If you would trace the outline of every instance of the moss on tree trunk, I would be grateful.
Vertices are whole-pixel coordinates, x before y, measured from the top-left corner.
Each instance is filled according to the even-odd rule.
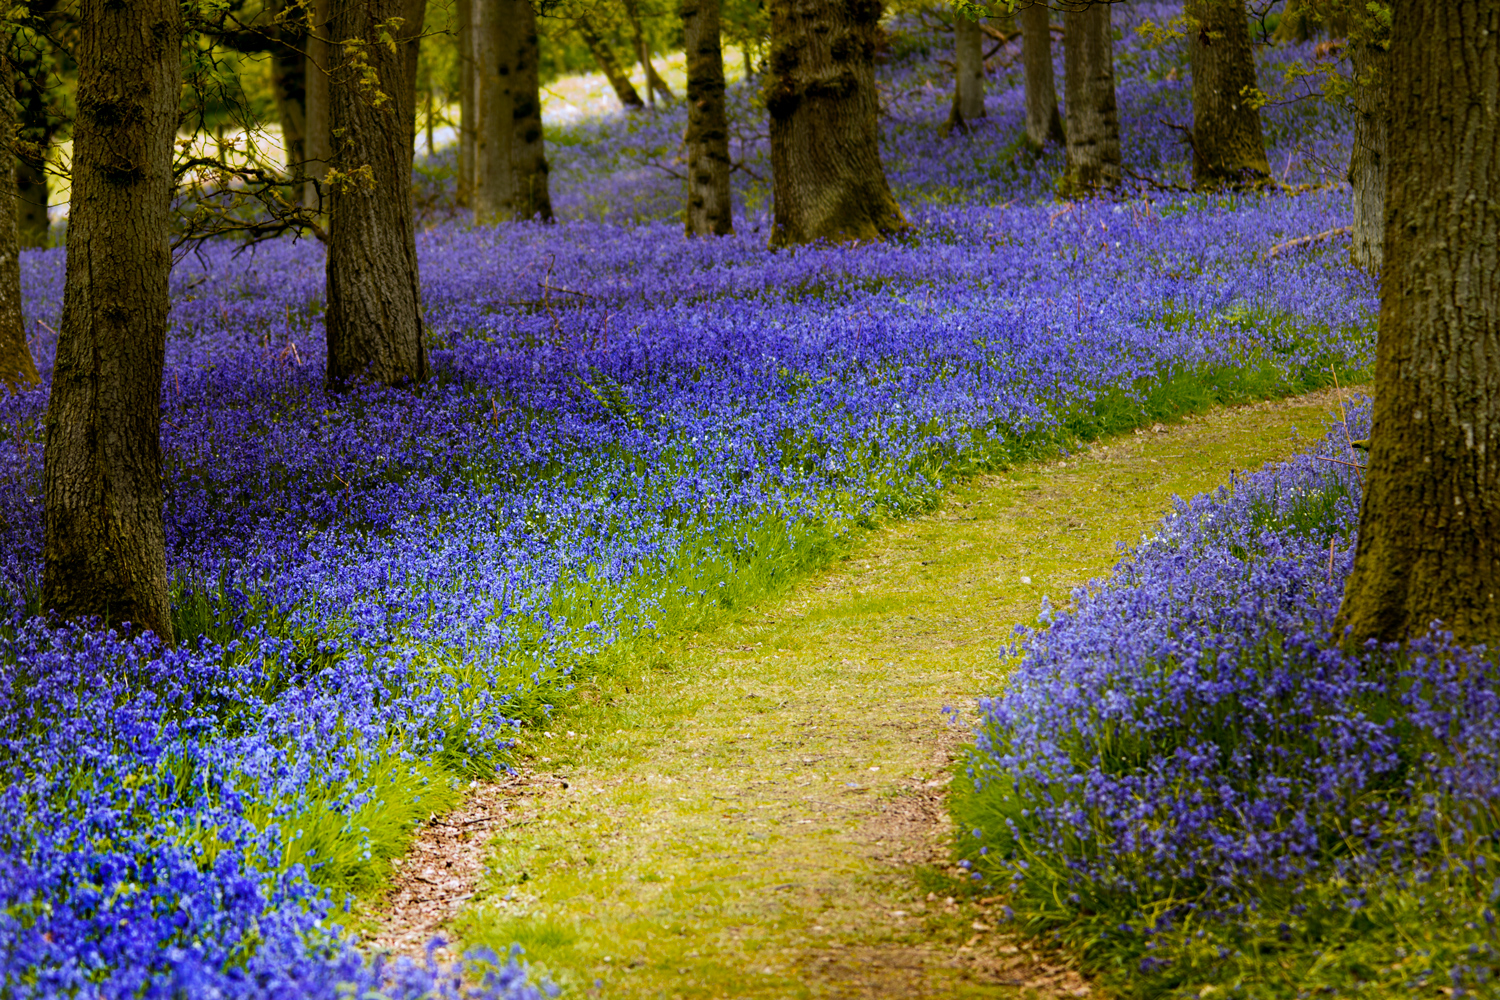
[[[1067,167],[1060,188],[1062,193],[1073,197],[1115,189],[1121,180],[1120,141],[1114,75],[1111,3],[1077,3],[1067,7],[1064,14]]]
[[[1017,15],[1022,35],[1022,55],[1025,82],[1026,136],[1032,146],[1039,149],[1049,144],[1065,142],[1065,137],[1057,99],[1051,38],[1051,12],[1046,4],[1038,2],[1020,8]]]
[[[1349,172],[1349,178],[1353,191],[1353,205],[1351,258],[1356,267],[1378,273],[1382,262],[1386,176],[1388,100],[1388,54],[1383,39],[1352,42],[1351,56],[1356,84],[1354,95],[1355,125]]]
[[[1193,78],[1193,114],[1194,184],[1201,189],[1252,186],[1264,182],[1270,174],[1255,97],[1257,84],[1244,0],[1190,0],[1186,11],[1194,23],[1189,35],[1190,59]]]
[[[686,231],[688,235],[729,235],[732,231],[730,196],[730,164],[721,37],[719,0],[683,0],[681,7],[688,66],[687,97],[689,115],[686,139],[688,155],[687,174]]]

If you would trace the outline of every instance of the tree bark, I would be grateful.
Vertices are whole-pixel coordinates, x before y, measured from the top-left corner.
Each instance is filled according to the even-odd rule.
[[[621,69],[608,44],[593,28],[587,18],[581,16],[574,22],[580,36],[625,109],[632,110],[644,107],[644,103],[625,72]]]
[[[78,52],[79,74],[63,313],[47,417],[44,468],[45,512],[43,603],[68,618],[98,615],[110,623],[151,630],[168,643],[173,639],[166,574],[159,432],[171,257],[169,244],[173,149],[178,120],[183,26],[177,0],[82,0]]]
[[[689,114],[686,140],[688,153],[687,174],[686,231],[688,235],[727,235],[732,233],[729,139],[725,101],[725,83],[721,41],[719,0],[683,0],[681,7],[688,70],[687,95]]]
[[[1438,620],[1463,643],[1500,641],[1500,323],[1500,96],[1500,0],[1413,0],[1396,4],[1389,56],[1390,141],[1373,429],[1354,568],[1347,583],[1340,618],[1353,640],[1405,641]]]
[[[1246,93],[1257,89],[1253,52],[1243,0],[1189,0],[1187,12],[1197,25],[1190,33],[1190,60],[1193,79],[1193,111],[1194,184],[1199,189],[1255,186],[1266,181],[1270,173],[1258,110]]]
[[[1382,262],[1387,151],[1388,87],[1388,54],[1383,40],[1354,41],[1351,51],[1356,87],[1354,92],[1355,122],[1349,177],[1353,190],[1352,263],[1366,271],[1379,272]]]
[[[18,235],[21,247],[46,247],[49,241],[50,225],[47,211],[50,197],[46,161],[55,132],[57,119],[50,99],[54,61],[47,45],[40,39],[33,38],[23,45],[18,38],[9,47],[15,58],[13,92],[20,103],[19,146],[16,151],[16,189],[18,201]]]
[[[511,219],[514,198],[513,141],[513,94],[508,79],[515,26],[508,21],[514,7],[509,0],[480,0],[475,5],[472,29],[476,35],[477,94],[480,109],[476,142],[476,173],[473,203],[476,224],[487,225]]]
[[[889,187],[879,155],[877,94],[874,77],[874,55],[881,13],[880,0],[770,0],[771,50],[766,102],[769,113],[774,205],[773,247],[821,240],[844,241],[880,238],[909,228]]]
[[[319,188],[327,175],[329,165],[333,158],[330,78],[333,62],[334,50],[330,43],[332,0],[311,0],[307,38],[305,43],[304,88],[305,99],[304,174],[306,179],[302,204],[312,208],[327,208],[327,191],[320,197]]]
[[[674,99],[674,95],[665,82],[657,73],[651,60],[651,54],[645,38],[640,19],[637,0],[624,0],[624,7],[631,26],[634,44],[638,61],[642,68],[646,84],[648,102],[654,110],[657,95],[670,104]]]
[[[17,202],[9,198],[0,198],[0,385],[15,391],[37,385],[39,377],[27,343],[21,297],[17,219]],[[10,100],[0,100],[0,164],[15,164],[12,137],[16,134],[16,104]],[[2,39],[7,51],[0,53],[0,95],[9,95],[16,90],[12,56],[17,46],[13,39]]]
[[[385,44],[346,45],[350,39],[377,40],[380,24],[411,14],[404,0],[342,0],[334,7],[331,36],[337,49],[330,84],[333,134],[336,142],[334,168],[329,172],[330,215],[325,324],[328,346],[328,385],[336,391],[361,378],[394,386],[425,380],[428,372],[421,317],[411,192],[414,128],[411,112],[415,85],[406,42],[422,28],[408,20],[400,29],[395,52]]]
[[[955,11],[955,94],[946,128],[950,131],[956,128],[967,133],[969,122],[985,117],[985,85],[980,26],[978,21],[959,11]]]
[[[513,27],[510,72],[508,77],[512,115],[511,161],[512,165],[512,218],[551,220],[553,216],[548,182],[549,168],[546,158],[541,108],[539,73],[539,35],[535,13],[529,0],[500,0],[511,9],[510,19]]]
[[[1062,192],[1073,197],[1115,189],[1121,178],[1120,140],[1116,101],[1110,3],[1076,3],[1066,9],[1064,19],[1065,43],[1066,148],[1067,163]]]
[[[456,0],[457,8],[458,34],[460,113],[457,196],[460,205],[472,206],[474,189],[478,173],[478,132],[479,126],[478,65],[476,59],[477,41],[474,22],[475,6],[479,0]]]
[[[1063,144],[1065,137],[1056,94],[1051,39],[1051,20],[1049,7],[1043,2],[1035,2],[1019,9],[1017,15],[1022,35],[1022,54],[1025,84],[1026,133],[1029,144],[1038,149],[1052,143]]]

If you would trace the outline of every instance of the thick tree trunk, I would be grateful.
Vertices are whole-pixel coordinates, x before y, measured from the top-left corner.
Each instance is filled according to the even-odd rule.
[[[335,158],[328,185],[330,192],[326,322],[329,388],[340,389],[355,380],[365,379],[390,385],[410,384],[427,377],[427,358],[423,339],[411,193],[414,124],[410,116],[415,85],[405,43],[411,34],[420,34],[421,23],[401,27],[397,50],[376,43],[362,48],[363,67],[343,48],[343,39],[377,39],[380,24],[411,14],[403,0],[342,0],[335,5],[331,35],[338,49],[330,89]]]
[[[1258,87],[1244,0],[1190,0],[1186,12],[1196,23],[1189,40],[1193,88],[1194,184],[1199,189],[1253,186],[1265,182],[1270,174],[1258,110],[1247,95]]]
[[[1022,55],[1025,85],[1026,135],[1031,145],[1039,149],[1049,144],[1065,142],[1065,138],[1056,95],[1051,37],[1051,12],[1045,3],[1035,2],[1021,8],[1017,13],[1022,36]]]
[[[15,56],[15,75],[12,90],[20,104],[19,146],[16,152],[16,189],[18,201],[18,237],[22,247],[46,247],[49,241],[50,225],[47,211],[50,197],[46,163],[56,125],[50,98],[54,59],[38,38],[25,46],[13,41],[11,49]]]
[[[669,103],[674,100],[674,96],[663,79],[658,75],[651,60],[651,54],[645,38],[640,19],[637,0],[624,0],[624,5],[631,27],[637,59],[642,68],[646,83],[648,104],[654,109],[657,97]]]
[[[1340,615],[1353,640],[1400,641],[1422,633],[1436,619],[1465,643],[1500,642],[1500,314],[1500,98],[1500,0],[1411,0],[1396,5],[1389,65],[1390,132],[1384,249],[1371,449],[1354,566]]]
[[[771,51],[766,103],[769,112],[774,204],[773,247],[822,240],[841,241],[873,239],[904,230],[909,226],[890,190],[879,155],[877,94],[874,77],[874,54],[881,13],[880,0],[770,0]]]
[[[36,385],[40,380],[27,343],[21,298],[17,220],[17,201],[0,196],[0,386],[15,390]],[[16,104],[10,100],[0,100],[0,164],[15,164],[12,140],[16,130]],[[0,44],[11,51],[0,52],[0,96],[13,93],[16,85],[10,57],[16,47],[14,40],[0,38]]]
[[[286,0],[270,0],[266,7],[274,25],[270,61],[272,92],[277,108],[286,163],[294,181],[304,181],[306,119],[306,69],[304,52],[307,44],[306,23],[300,23],[295,14],[284,16]]]
[[[82,0],[78,46],[79,75],[63,313],[47,417],[44,467],[45,517],[43,604],[69,618],[94,615],[154,632],[168,642],[173,641],[166,573],[159,432],[171,257],[169,243],[173,148],[178,119],[183,27],[177,0]]]
[[[305,44],[304,85],[305,102],[304,175],[307,179],[302,204],[312,208],[327,208],[327,191],[319,196],[319,187],[326,177],[333,154],[330,77],[333,65],[334,47],[330,44],[332,0],[311,0],[307,40]]]
[[[1075,196],[1096,193],[1117,188],[1121,175],[1120,141],[1114,78],[1111,3],[1101,3],[1071,5],[1065,12],[1065,82],[1067,167],[1063,185],[1064,193]]]
[[[472,206],[474,189],[477,176],[479,102],[478,91],[478,68],[476,54],[477,41],[474,22],[475,7],[479,0],[456,0],[457,8],[458,34],[460,117],[457,184],[457,198],[460,205]]]
[[[587,18],[580,16],[575,22],[578,32],[601,71],[605,76],[624,108],[630,110],[644,107],[644,103],[625,72],[619,65],[607,43],[592,27]]]
[[[956,128],[966,132],[970,121],[985,117],[985,85],[981,33],[978,21],[961,12],[955,12],[955,94],[946,128],[950,131]]]
[[[1353,43],[1351,51],[1356,86],[1354,94],[1355,122],[1349,177],[1353,190],[1353,235],[1351,256],[1354,265],[1370,272],[1379,272],[1382,262],[1387,147],[1386,136],[1389,111],[1388,94],[1388,54],[1384,45],[1371,41]]]
[[[688,154],[687,173],[686,231],[688,235],[729,235],[732,231],[730,192],[730,164],[725,96],[725,83],[721,41],[719,0],[683,0],[681,7],[687,59],[687,97],[689,113],[686,141]]]
[[[539,73],[539,36],[535,13],[529,0],[501,0],[511,8],[511,22],[514,26],[511,69],[508,78],[511,94],[512,124],[513,218],[550,220],[552,215],[541,110]]]
[[[487,225],[511,219],[514,195],[512,90],[508,79],[515,26],[508,21],[514,5],[508,0],[480,0],[475,5],[472,26],[476,36],[477,95],[480,112],[477,122],[476,171],[473,204],[476,224]]]

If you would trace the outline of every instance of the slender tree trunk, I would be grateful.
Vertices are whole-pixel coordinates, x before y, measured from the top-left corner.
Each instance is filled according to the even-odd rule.
[[[168,643],[173,640],[166,572],[159,432],[171,257],[169,245],[173,147],[178,119],[183,28],[177,0],[82,0],[78,46],[79,74],[63,313],[47,417],[44,467],[45,519],[43,605],[69,618],[94,615],[154,632]]]
[[[725,100],[725,83],[721,41],[719,0],[683,0],[681,7],[688,70],[687,95],[689,113],[687,135],[688,165],[686,231],[688,235],[729,235],[732,231],[729,140]]]
[[[1120,138],[1116,102],[1110,2],[1071,5],[1065,12],[1065,67],[1067,168],[1063,186],[1065,193],[1076,196],[1111,190],[1118,186],[1121,175]]]
[[[605,76],[624,108],[630,110],[644,107],[644,103],[631,82],[628,75],[619,65],[608,44],[593,28],[587,18],[580,16],[575,22],[578,32],[601,71]]]
[[[955,92],[946,129],[950,131],[956,128],[967,133],[969,122],[985,117],[985,85],[981,33],[978,21],[959,11],[955,11]]]
[[[1401,641],[1422,633],[1437,619],[1463,643],[1500,642],[1500,324],[1500,106],[1500,0],[1409,0],[1395,5],[1389,62],[1390,142],[1373,430],[1355,560],[1340,613],[1352,640]]]
[[[529,0],[502,0],[511,10],[510,20],[514,26],[510,72],[508,76],[512,122],[513,218],[550,221],[552,217],[541,108],[539,73],[539,36],[535,13]]]
[[[458,17],[458,44],[460,87],[460,114],[457,195],[460,205],[472,206],[474,186],[478,171],[478,120],[479,109],[478,86],[478,66],[475,58],[477,42],[474,26],[475,5],[479,0],[456,0]]]
[[[270,0],[266,6],[274,25],[270,61],[272,91],[277,108],[286,164],[294,181],[305,180],[304,172],[306,123],[306,68],[304,52],[307,44],[306,22],[299,23],[297,15],[285,16],[286,0]]]
[[[514,201],[513,136],[514,111],[508,77],[515,25],[508,22],[513,9],[509,0],[481,0],[475,7],[473,26],[478,42],[476,58],[480,115],[478,122],[476,157],[476,179],[473,202],[476,224],[487,225],[511,219]]]
[[[39,378],[27,342],[22,308],[17,230],[17,201],[0,196],[0,386],[14,390],[39,384]],[[0,164],[16,163],[12,147],[17,124],[16,107],[14,101],[4,100],[0,102]],[[0,39],[7,51],[0,53],[0,94],[14,93],[15,81],[11,56],[17,47],[13,39]]]
[[[1248,95],[1258,88],[1244,0],[1190,0],[1186,11],[1196,23],[1196,30],[1190,32],[1190,59],[1193,78],[1193,111],[1194,184],[1199,189],[1253,186],[1265,182],[1270,174],[1258,110]]]
[[[20,245],[24,247],[46,247],[49,241],[50,225],[47,211],[50,198],[46,162],[56,125],[50,98],[54,61],[51,52],[37,39],[24,46],[18,40],[9,47],[15,58],[13,92],[20,103],[19,144],[16,153],[17,222]]]
[[[1019,9],[1017,15],[1022,35],[1022,54],[1025,84],[1026,134],[1031,145],[1038,149],[1053,143],[1062,144],[1065,140],[1063,126],[1059,111],[1055,86],[1050,11],[1046,3],[1034,2]]]
[[[1388,52],[1379,41],[1357,42],[1352,43],[1351,52],[1356,86],[1354,94],[1355,122],[1349,177],[1353,190],[1353,235],[1351,256],[1354,265],[1370,272],[1379,272],[1382,262],[1387,151],[1386,135],[1389,111]]]
[[[360,48],[363,67],[342,43],[348,39],[378,39],[378,26],[412,13],[404,0],[342,0],[335,5],[331,34],[337,48],[330,89],[333,133],[336,140],[334,168],[329,174],[330,218],[325,322],[328,346],[328,384],[337,390],[360,378],[395,386],[420,381],[427,377],[427,357],[423,340],[411,194],[414,124],[411,115],[415,83],[406,47],[409,36],[420,33],[420,21],[402,26],[396,52],[386,45],[370,44]]]
[[[327,191],[320,198],[319,187],[327,175],[329,165],[333,158],[330,78],[335,52],[330,42],[332,0],[310,0],[310,19],[305,47],[304,82],[305,103],[304,174],[307,179],[302,204],[314,208],[327,209]]]
[[[642,28],[637,0],[624,0],[624,7],[631,26],[636,53],[646,81],[647,99],[651,107],[655,107],[657,95],[670,104],[674,99],[674,95],[665,82],[657,73],[651,60],[651,54]]]
[[[889,187],[879,155],[877,98],[873,60],[882,6],[875,0],[770,0],[772,47],[766,101],[769,114],[774,203],[773,246],[824,240],[843,241],[879,238],[909,228]]]

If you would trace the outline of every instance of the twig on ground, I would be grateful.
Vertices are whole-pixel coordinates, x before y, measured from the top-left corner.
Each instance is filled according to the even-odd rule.
[[[1343,226],[1292,239],[1272,246],[1268,252],[1268,256],[1275,257],[1282,253],[1308,246],[1339,236],[1352,234],[1352,226]]]

